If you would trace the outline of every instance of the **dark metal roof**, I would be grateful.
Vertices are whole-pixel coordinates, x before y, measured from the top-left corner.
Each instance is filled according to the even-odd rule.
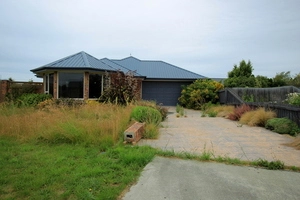
[[[184,80],[206,78],[206,77],[178,67],[162,61],[156,61],[140,60],[131,56],[120,60],[104,58],[102,59],[98,59],[82,51],[82,52],[77,53],[50,63],[37,68],[30,70],[37,74],[42,72],[43,70],[54,69],[62,69],[83,70],[88,69],[88,70],[111,71],[115,71],[119,70],[125,73],[129,71],[134,72],[135,76],[144,77],[148,79],[180,79]]]
[[[32,70],[30,71],[35,72],[45,69],[53,68],[58,69],[62,68],[65,69],[82,69],[86,68],[88,69],[105,70],[109,71],[113,71],[117,70],[113,68],[104,63],[98,59],[82,51],[73,55],[63,58],[53,62],[40,67]]]
[[[112,61],[127,68],[132,71],[136,71],[137,73],[142,75],[148,78],[149,79],[195,79],[206,78],[206,77],[181,68],[162,61],[156,61],[140,60],[134,57],[131,56],[126,58],[119,60],[112,59]]]

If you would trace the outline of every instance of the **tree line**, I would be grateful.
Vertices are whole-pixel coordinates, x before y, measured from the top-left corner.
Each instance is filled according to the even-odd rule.
[[[227,87],[252,87],[263,88],[270,87],[291,86],[300,87],[300,73],[297,74],[293,76],[291,75],[290,71],[277,73],[274,78],[267,78],[269,77],[259,75],[255,76],[253,75],[253,71],[254,69],[250,60],[247,62],[244,60],[242,60],[239,65],[240,66],[234,65],[233,70],[228,72],[228,77],[224,82],[224,86]]]

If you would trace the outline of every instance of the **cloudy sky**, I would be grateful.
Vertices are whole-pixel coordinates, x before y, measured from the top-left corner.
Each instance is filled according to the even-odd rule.
[[[290,71],[292,75],[300,73],[300,0],[181,0],[125,0],[79,0],[0,0],[0,79],[12,78],[19,81],[38,80],[30,70],[78,52],[84,51],[98,58],[122,59],[131,55],[142,60],[161,60],[208,77],[215,78],[227,77],[227,73],[232,70],[234,64],[238,64],[242,60],[250,60],[253,65],[255,75],[274,77],[276,73]]]

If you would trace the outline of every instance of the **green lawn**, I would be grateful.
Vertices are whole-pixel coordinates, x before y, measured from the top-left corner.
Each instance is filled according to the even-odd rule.
[[[105,152],[101,152],[97,146],[90,146],[67,144],[24,143],[17,142],[10,139],[6,139],[2,137],[0,141],[0,199],[116,199],[125,188],[136,180],[144,166],[154,158],[155,150],[149,147],[136,147],[119,145],[110,149]]]

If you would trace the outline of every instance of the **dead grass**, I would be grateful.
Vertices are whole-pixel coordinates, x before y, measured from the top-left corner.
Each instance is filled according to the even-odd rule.
[[[235,108],[236,107],[232,106],[223,105],[221,106],[214,106],[209,109],[210,110],[208,111],[217,112],[217,117],[223,117],[227,118],[229,114],[233,113]]]
[[[264,127],[267,121],[268,120],[272,118],[276,117],[276,113],[272,111],[267,111],[263,108],[259,108],[256,110],[249,111],[245,113],[244,113],[241,117],[239,121],[242,124],[246,124],[250,126],[260,126]]]
[[[283,145],[287,146],[292,147],[298,150],[300,150],[300,138],[298,137],[296,138],[295,138],[293,142],[286,144]]]
[[[120,139],[120,134],[126,129],[129,122],[132,106],[123,107],[110,104],[87,104],[76,108],[62,107],[49,107],[45,110],[41,110],[30,108],[18,108],[16,112],[1,112],[5,108],[0,108],[0,132],[0,136],[14,137],[22,141],[39,139],[56,142],[59,140],[66,140],[72,143],[83,141],[87,143],[97,143],[105,139],[115,142]]]

